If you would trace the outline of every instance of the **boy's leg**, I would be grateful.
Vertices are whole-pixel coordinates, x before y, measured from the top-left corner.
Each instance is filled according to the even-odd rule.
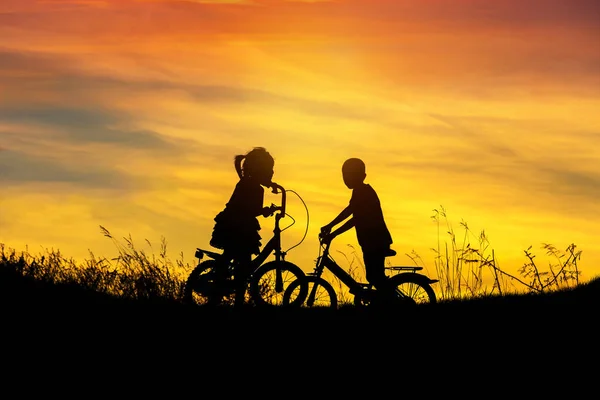
[[[363,251],[363,258],[365,266],[366,278],[368,282],[374,285],[376,289],[381,290],[387,289],[386,283],[388,279],[385,273],[385,253],[382,251]]]
[[[371,251],[363,253],[367,279],[369,283],[373,284],[384,300],[384,305],[393,307],[399,305],[399,300],[402,305],[406,304],[398,298],[394,287],[390,283],[390,279],[385,273],[385,258],[387,250],[381,251]]]

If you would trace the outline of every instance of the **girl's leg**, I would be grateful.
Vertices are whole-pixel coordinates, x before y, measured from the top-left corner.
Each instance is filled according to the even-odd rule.
[[[235,269],[234,274],[235,297],[234,304],[235,307],[240,307],[244,305],[245,296],[247,287],[247,282],[250,271],[251,254],[244,254],[236,257]]]
[[[225,249],[221,258],[215,269],[216,276],[220,281],[224,281],[228,278],[229,270],[229,265],[235,257],[235,252],[229,249]]]

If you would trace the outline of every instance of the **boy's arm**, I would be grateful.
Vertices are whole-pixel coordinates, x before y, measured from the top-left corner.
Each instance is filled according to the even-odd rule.
[[[332,238],[341,234],[349,230],[355,226],[353,217],[347,221],[340,227],[331,233],[331,238]]]
[[[344,209],[340,213],[333,221],[326,225],[321,228],[321,232],[328,234],[331,230],[332,228],[352,215],[352,212],[350,206],[348,206]],[[352,228],[350,227],[345,230]]]

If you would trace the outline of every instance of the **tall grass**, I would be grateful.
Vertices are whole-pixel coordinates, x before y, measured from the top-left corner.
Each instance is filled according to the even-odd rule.
[[[348,254],[340,250],[336,251],[343,256],[346,262],[347,266],[346,270],[353,279],[358,282],[366,282],[365,269],[362,256],[358,250],[353,245],[348,244],[349,253]],[[338,296],[338,304],[343,306],[353,304],[354,296],[349,291],[349,289],[343,282],[328,271],[323,277],[333,283]]]
[[[543,243],[542,248],[555,262],[549,262],[547,270],[540,268],[535,262],[535,255],[531,252],[532,246],[524,250],[526,261],[518,270],[519,277],[501,269],[494,250],[490,246],[490,242],[484,230],[475,235],[464,220],[459,223],[463,230],[461,235],[456,234],[447,216],[446,211],[442,205],[439,210],[435,208],[431,217],[436,224],[438,240],[436,248],[433,248],[436,276],[440,281],[436,288],[440,298],[449,300],[470,297],[511,294],[529,292],[548,292],[573,287],[579,284],[581,272],[578,265],[581,253],[575,244],[569,244],[563,252],[551,244]],[[448,239],[443,241],[441,233],[445,230]],[[416,263],[417,258],[414,252],[409,256]]]
[[[118,241],[107,229],[101,226],[101,233],[114,242],[119,254],[114,258],[97,257],[90,250],[88,258],[81,262],[77,262],[72,258],[65,258],[59,250],[47,249],[36,255],[29,252],[28,248],[19,252],[0,243],[0,265],[18,275],[51,284],[73,284],[92,291],[127,299],[144,300],[181,300],[186,276],[193,267],[183,262],[183,256],[173,262],[167,255],[167,241],[162,237],[157,257],[154,253],[150,255],[135,246],[131,236],[123,238],[123,242]],[[146,239],[147,244],[152,250],[152,244]]]

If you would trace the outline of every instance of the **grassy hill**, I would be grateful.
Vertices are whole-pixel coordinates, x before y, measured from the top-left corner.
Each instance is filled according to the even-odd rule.
[[[136,315],[152,315],[158,318],[174,319],[179,318],[201,323],[205,320],[216,320],[221,324],[241,322],[249,319],[266,321],[270,323],[296,321],[333,324],[349,320],[362,321],[398,322],[400,318],[397,312],[360,309],[350,305],[341,305],[338,310],[320,309],[287,310],[255,308],[250,306],[240,310],[235,310],[229,307],[212,308],[200,306],[184,305],[177,299],[157,296],[153,298],[136,299],[99,292],[75,283],[58,283],[19,274],[4,264],[0,264],[0,303],[5,312],[18,314],[70,316],[77,315],[79,319],[95,318],[99,315],[111,315],[115,318]],[[533,319],[547,318],[556,321],[582,315],[592,316],[600,309],[600,277],[574,287],[540,294],[532,293],[498,295],[440,301],[436,304],[423,305],[402,312],[403,318],[429,320],[436,318],[447,322],[452,319],[465,325],[490,324],[496,323],[505,324],[511,321],[516,324],[518,318],[524,326]]]
[[[472,351],[467,349],[489,346],[496,352],[509,342],[520,348],[520,353],[534,351],[549,352],[541,343],[546,342],[548,346],[585,347],[595,339],[596,321],[600,304],[600,277],[575,285],[571,283],[565,288],[530,293],[474,296],[458,299],[442,299],[437,304],[421,305],[413,309],[389,311],[356,308],[350,305],[343,305],[336,310],[322,309],[267,309],[248,307],[238,310],[227,307],[213,308],[185,305],[180,301],[185,277],[173,272],[183,265],[175,265],[164,257],[152,258],[132,248],[123,251],[116,265],[92,256],[84,265],[77,265],[57,252],[36,256],[26,253],[7,250],[3,246],[0,256],[0,307],[3,332],[18,343],[62,343],[63,347],[72,348],[70,340],[85,341],[84,347],[110,343],[117,346],[164,346],[167,339],[172,351],[189,351],[188,346],[225,345],[229,349],[235,343],[250,341],[255,348],[272,349],[276,343],[298,348],[316,347],[328,351],[342,345],[355,349],[388,346],[404,351],[417,343],[428,351],[441,354],[445,351]],[[500,351],[495,357],[506,356]]]
[[[72,387],[96,388],[117,385],[121,377],[139,375],[139,379],[125,379],[137,390],[152,391],[154,379],[163,380],[166,375],[177,385],[179,374],[189,375],[203,387],[215,385],[223,391],[223,373],[235,388],[236,381],[250,376],[280,384],[318,373],[317,379],[327,379],[333,390],[339,390],[333,376],[339,381],[378,382],[385,373],[386,383],[371,388],[396,387],[395,380],[412,376],[423,384],[428,380],[440,383],[442,378],[483,390],[499,381],[505,390],[522,390],[516,371],[534,381],[535,391],[549,393],[553,374],[566,372],[593,359],[597,340],[597,319],[600,302],[600,277],[569,289],[542,294],[507,295],[444,301],[407,310],[380,311],[343,306],[336,310],[314,309],[209,308],[185,305],[171,297],[132,298],[107,294],[73,282],[59,282],[22,275],[5,260],[0,266],[0,319],[3,359],[19,375],[38,380],[54,376],[64,381],[67,370],[71,377],[82,376]],[[429,392],[449,390],[434,386]]]

